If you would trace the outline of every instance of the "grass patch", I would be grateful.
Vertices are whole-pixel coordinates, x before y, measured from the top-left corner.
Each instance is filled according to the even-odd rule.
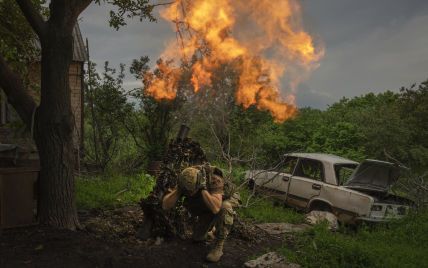
[[[147,196],[154,186],[154,180],[151,176],[144,174],[138,174],[131,176],[117,175],[111,176],[79,177],[76,180],[76,191],[77,205],[79,209],[104,208],[110,208],[122,206],[138,202],[143,197]]]
[[[284,246],[280,251],[289,260],[300,264],[305,267],[426,267],[428,263],[428,211],[417,214],[411,215],[405,219],[369,228],[361,228],[355,233],[333,233],[327,229],[325,225],[320,225],[316,226],[311,230],[302,234],[296,234],[295,246],[291,249]]]
[[[257,196],[254,196],[250,201],[250,206],[246,208],[242,208],[238,209],[238,212],[241,217],[254,220],[259,223],[274,222],[301,223],[304,221],[304,215],[290,208],[287,208],[281,205],[275,205],[273,200]],[[248,190],[245,189],[240,191],[241,199],[244,204],[248,198],[249,194],[250,194]]]

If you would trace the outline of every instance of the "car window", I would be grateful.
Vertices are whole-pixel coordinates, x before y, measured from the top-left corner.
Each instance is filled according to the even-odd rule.
[[[358,165],[356,164],[337,164],[333,167],[335,168],[335,172],[338,184],[339,185],[344,185],[348,180]]]
[[[308,178],[320,181],[323,181],[324,179],[323,164],[319,161],[311,159],[301,159],[297,167],[294,175]]]
[[[281,172],[289,174],[292,174],[297,163],[297,159],[298,158],[294,157],[287,156],[287,157],[281,170]]]

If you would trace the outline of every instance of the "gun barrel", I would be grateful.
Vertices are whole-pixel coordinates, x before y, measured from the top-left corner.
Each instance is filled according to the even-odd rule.
[[[190,129],[187,125],[183,124],[180,127],[180,129],[177,135],[176,140],[178,141],[182,141],[186,138],[188,134]]]

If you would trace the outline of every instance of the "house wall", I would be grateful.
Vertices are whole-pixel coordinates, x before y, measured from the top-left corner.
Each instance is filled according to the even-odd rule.
[[[82,97],[83,62],[78,62],[74,61],[70,66],[69,75],[71,106],[75,119],[75,129],[73,137],[75,148],[81,149],[83,143],[81,137],[83,127]],[[38,104],[40,101],[40,92],[41,70],[40,62],[29,65],[29,74],[28,78],[31,85],[29,92]],[[3,126],[0,126],[0,143],[16,143],[21,144],[22,140],[17,138],[16,131],[11,130],[9,124],[3,125],[9,121],[13,121],[17,119],[8,120],[2,120]],[[7,109],[2,106],[8,105],[3,101],[4,97],[0,99],[0,112],[0,117],[6,118],[4,110]],[[28,132],[26,136],[30,136]],[[12,114],[12,111],[8,112]]]
[[[69,81],[71,93],[71,105],[72,111],[74,115],[75,123],[74,143],[77,148],[81,148],[83,139],[82,138],[83,120],[82,122],[83,117],[82,96],[82,90],[83,64],[79,62],[73,62],[70,67],[69,74]]]

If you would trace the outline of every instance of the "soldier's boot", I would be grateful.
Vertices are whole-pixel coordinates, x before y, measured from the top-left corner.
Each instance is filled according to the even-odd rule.
[[[223,254],[223,248],[225,240],[226,239],[218,239],[215,244],[214,248],[210,251],[206,257],[206,260],[210,262],[218,262],[221,258]]]
[[[139,228],[136,234],[136,237],[141,240],[145,241],[149,239],[151,237],[152,233],[153,223],[153,219],[150,217],[146,217],[143,222],[143,223]]]

